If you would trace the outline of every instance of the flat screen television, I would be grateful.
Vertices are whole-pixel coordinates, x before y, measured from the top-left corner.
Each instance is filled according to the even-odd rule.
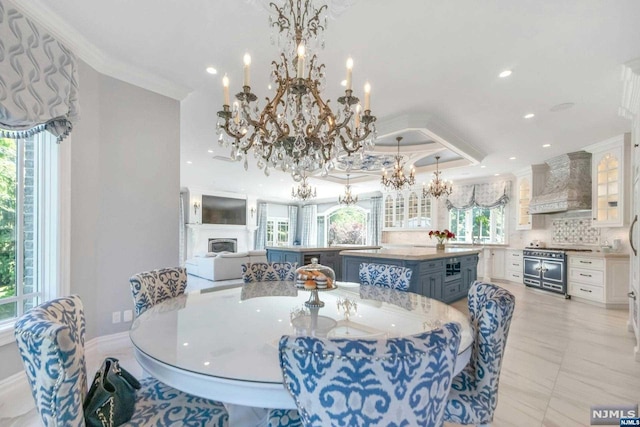
[[[246,199],[241,199],[202,195],[202,224],[246,225]]]

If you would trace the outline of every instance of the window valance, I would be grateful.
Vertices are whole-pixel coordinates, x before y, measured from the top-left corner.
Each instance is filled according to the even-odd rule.
[[[0,137],[19,138],[27,137],[47,129],[61,140],[69,134],[78,116],[78,94],[77,61],[75,55],[48,33],[21,13],[8,0],[0,0]]]
[[[452,193],[446,200],[447,209],[469,209],[474,207],[491,208],[506,205],[509,200],[511,189],[511,181],[501,181],[486,183],[454,186]]]

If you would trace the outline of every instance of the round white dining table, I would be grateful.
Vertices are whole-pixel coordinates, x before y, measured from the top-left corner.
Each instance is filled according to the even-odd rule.
[[[459,373],[469,361],[473,340],[471,326],[466,315],[449,305],[417,294],[338,281],[336,289],[318,292],[324,307],[312,308],[305,306],[311,292],[296,288],[294,282],[259,282],[228,289],[209,289],[191,292],[155,305],[134,320],[130,333],[136,358],[144,370],[157,379],[177,389],[202,397],[220,401],[231,406],[238,405],[260,408],[296,409],[294,401],[285,388],[279,363],[278,344],[282,335],[311,335],[328,338],[379,339],[408,336],[436,328],[447,322],[454,321],[462,325],[462,335],[455,373]]]

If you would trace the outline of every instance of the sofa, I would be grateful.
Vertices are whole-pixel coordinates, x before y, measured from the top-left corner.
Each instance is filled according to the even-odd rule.
[[[214,281],[237,279],[242,278],[242,264],[258,262],[267,262],[266,250],[253,250],[246,252],[229,252],[213,253],[213,252],[197,254],[194,258],[186,261],[187,274]]]

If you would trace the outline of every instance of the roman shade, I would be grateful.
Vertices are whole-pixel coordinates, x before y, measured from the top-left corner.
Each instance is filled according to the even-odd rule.
[[[447,209],[469,209],[475,207],[488,208],[492,208],[505,205],[508,203],[511,190],[511,181],[500,181],[496,182],[454,186],[452,194],[448,196],[446,203]]]
[[[50,34],[33,21],[27,18],[7,0],[0,0],[0,137],[23,138],[45,130],[49,131],[58,138],[58,142],[68,135],[78,117],[78,94],[77,61],[74,54]]]

